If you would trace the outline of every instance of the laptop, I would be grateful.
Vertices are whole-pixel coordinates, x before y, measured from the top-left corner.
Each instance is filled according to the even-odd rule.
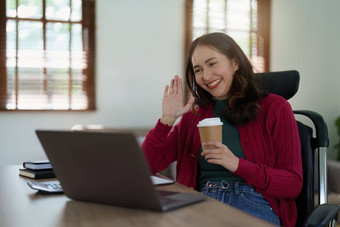
[[[164,191],[156,189],[151,180],[149,167],[134,135],[127,133],[93,132],[36,130],[36,133],[60,183],[66,196],[72,199],[83,201],[105,204],[109,204],[126,207],[144,209],[158,211],[166,211],[205,200],[205,195],[198,193],[194,194],[186,193]]]

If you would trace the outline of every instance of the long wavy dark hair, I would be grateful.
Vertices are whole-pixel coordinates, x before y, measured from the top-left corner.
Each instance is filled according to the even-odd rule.
[[[186,80],[192,94],[195,98],[195,105],[193,106],[205,107],[215,102],[213,97],[210,93],[199,86],[196,81],[195,74],[193,70],[192,57],[194,51],[197,46],[209,46],[221,53],[231,60],[235,59],[238,64],[239,68],[235,73],[234,77],[227,96],[225,109],[219,113],[230,122],[236,125],[242,125],[255,118],[261,110],[260,106],[257,104],[260,98],[267,95],[268,93],[260,89],[259,83],[255,80],[253,69],[251,64],[247,57],[235,41],[229,36],[223,33],[209,33],[211,34],[206,34],[194,40],[189,50],[188,55],[186,71]]]

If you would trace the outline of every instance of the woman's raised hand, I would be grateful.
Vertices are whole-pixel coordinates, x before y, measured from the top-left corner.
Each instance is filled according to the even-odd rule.
[[[171,81],[171,82],[170,86],[166,85],[164,92],[162,103],[162,113],[161,122],[170,126],[172,126],[178,117],[182,116],[185,113],[189,111],[194,102],[194,97],[191,97],[186,105],[183,104],[183,95],[182,80],[176,75]]]

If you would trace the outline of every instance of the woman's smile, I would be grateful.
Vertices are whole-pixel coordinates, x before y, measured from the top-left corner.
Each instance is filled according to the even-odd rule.
[[[211,82],[206,84],[206,85],[209,89],[213,89],[218,87],[219,86],[222,79],[219,79],[215,80]]]

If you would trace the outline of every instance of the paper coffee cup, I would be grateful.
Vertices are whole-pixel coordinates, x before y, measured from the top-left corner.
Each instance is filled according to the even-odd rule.
[[[205,141],[218,141],[222,143],[222,127],[223,123],[221,122],[220,118],[216,117],[217,118],[207,118],[199,122],[199,123],[197,126],[199,130],[200,138],[202,145]],[[203,150],[211,148],[214,148],[211,146],[205,146],[201,145]]]

